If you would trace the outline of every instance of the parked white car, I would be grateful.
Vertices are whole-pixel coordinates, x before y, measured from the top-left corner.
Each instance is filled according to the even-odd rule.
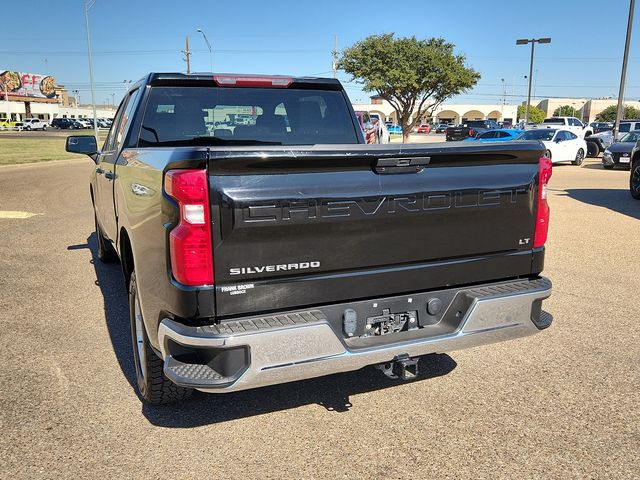
[[[86,128],[87,129],[92,128],[92,125],[90,121],[86,119],[82,119],[78,118],[79,119],[73,119],[81,125],[82,125],[82,128]]]
[[[586,141],[568,130],[560,129],[543,128],[541,129],[527,130],[518,137],[518,140],[537,140],[542,142],[546,150],[545,155],[552,160],[552,164],[569,161],[578,166],[582,164],[587,151],[587,146]]]
[[[28,131],[33,130],[47,130],[49,127],[49,123],[44,120],[37,118],[28,118],[23,121],[23,129]]]
[[[380,122],[378,123],[379,127],[379,143],[383,144],[387,144],[390,143],[390,134],[388,129],[385,123],[384,122]]]
[[[543,128],[551,128],[567,130],[582,138],[593,134],[594,132],[592,127],[582,122],[578,119],[574,117],[552,117],[544,120],[541,126]]]
[[[369,118],[377,120],[378,132],[378,143],[385,144],[390,143],[390,134],[385,123],[381,118],[379,114],[375,113],[371,113]]]

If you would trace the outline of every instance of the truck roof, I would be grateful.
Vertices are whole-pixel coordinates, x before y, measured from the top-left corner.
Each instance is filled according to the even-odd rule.
[[[249,87],[270,86],[284,88],[290,87],[301,88],[309,88],[329,90],[344,90],[339,80],[333,78],[315,77],[307,76],[297,77],[285,75],[264,75],[229,73],[196,73],[188,74],[173,72],[152,72],[134,85],[144,84],[157,86],[164,85],[191,85],[195,84],[208,85]],[[271,86],[267,82],[272,82]]]

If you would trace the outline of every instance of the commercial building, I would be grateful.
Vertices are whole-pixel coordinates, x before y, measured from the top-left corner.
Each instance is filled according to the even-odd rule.
[[[420,121],[423,123],[451,123],[456,124],[464,122],[466,120],[484,120],[489,119],[497,121],[502,121],[515,122],[517,115],[517,105],[507,104],[455,104],[445,103],[435,108],[430,115],[425,115]],[[390,103],[378,96],[372,96],[369,104],[353,104],[355,111],[366,111],[379,114],[383,118],[396,124],[398,119],[394,108]]]
[[[93,111],[91,105],[78,105],[75,99],[69,96],[64,86],[56,83],[53,77],[45,75],[4,70],[0,69],[0,97],[2,101],[0,105],[0,118],[8,118],[19,121],[31,117],[38,118],[48,121],[58,117],[65,118],[93,118]],[[112,118],[115,114],[115,108],[110,106],[97,106],[97,117],[102,118]]]
[[[588,99],[568,98],[548,98],[550,99],[545,99],[540,102],[535,106],[545,112],[545,117],[550,117],[554,115],[555,110],[563,107],[570,106],[576,110],[580,111],[589,100]],[[565,116],[569,116],[569,113],[566,113]],[[526,101],[522,104],[526,105]]]
[[[617,106],[617,99],[593,99],[586,102],[581,111],[582,116],[582,120],[588,123],[595,121],[597,115],[610,106]],[[640,101],[625,101],[623,105],[633,107],[640,110]]]
[[[564,106],[570,106],[579,111],[578,117],[584,122],[589,123],[595,121],[598,114],[610,106],[617,106],[617,99],[613,98],[599,99],[560,98],[559,98],[545,99],[539,102],[536,106],[545,112],[546,117],[551,117],[556,110]],[[625,101],[624,105],[640,109],[640,101]],[[561,112],[558,112],[562,115],[569,115]]]

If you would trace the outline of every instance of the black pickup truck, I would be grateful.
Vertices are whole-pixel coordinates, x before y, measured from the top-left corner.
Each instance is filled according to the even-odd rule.
[[[447,141],[454,141],[463,140],[472,137],[474,137],[489,130],[500,128],[496,121],[490,120],[469,120],[457,126],[448,127],[445,132]]]
[[[436,352],[446,352],[533,334],[549,326],[553,318],[540,307],[551,292],[550,281],[541,276],[549,216],[546,193],[552,167],[538,142],[472,145],[365,145],[356,116],[340,83],[332,79],[271,76],[153,73],[136,83],[124,98],[101,150],[92,136],[72,136],[67,139],[67,151],[87,154],[96,162],[89,186],[95,212],[95,231],[100,261],[120,261],[128,289],[133,350],[140,393],[147,402],[160,403],[186,398],[193,389],[209,392],[228,392],[377,366],[390,377],[413,378],[417,373],[417,357]]]

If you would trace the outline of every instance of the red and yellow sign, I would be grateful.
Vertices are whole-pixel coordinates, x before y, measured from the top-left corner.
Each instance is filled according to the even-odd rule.
[[[6,92],[12,96],[19,96],[41,98],[51,98],[55,97],[55,79],[51,76],[22,72],[0,70],[0,94]]]

